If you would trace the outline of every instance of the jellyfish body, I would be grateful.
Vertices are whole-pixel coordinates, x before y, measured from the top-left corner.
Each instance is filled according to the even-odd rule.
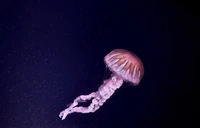
[[[131,52],[127,50],[123,49],[117,49],[112,51],[107,55],[105,56],[104,61],[106,65],[110,70],[111,71],[119,77],[123,79],[125,81],[130,83],[135,86],[138,85],[143,76],[144,72],[144,70],[142,62],[138,56]]]
[[[80,113],[87,113],[94,112],[100,108],[106,101],[108,99],[112,96],[114,92],[122,86],[123,82],[124,81],[128,82],[135,86],[138,85],[142,78],[144,73],[144,70],[143,65],[140,59],[133,53],[127,50],[123,49],[115,49],[105,56],[104,61],[106,65],[112,73],[110,78],[109,79],[104,81],[102,85],[100,86],[96,92],[93,92],[88,95],[81,95],[75,99],[73,103],[67,108],[61,112],[60,111],[59,117],[63,120],[70,114],[75,112]],[[85,102],[92,99],[92,103],[87,107],[77,106],[79,102]]]

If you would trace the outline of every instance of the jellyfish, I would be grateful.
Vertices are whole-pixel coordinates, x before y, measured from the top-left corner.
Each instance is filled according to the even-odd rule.
[[[76,98],[73,103],[70,104],[67,108],[60,112],[59,116],[63,121],[69,114],[74,113],[91,113],[97,111],[114,93],[114,92],[122,86],[123,82],[127,82],[134,86],[140,85],[139,84],[144,74],[144,69],[143,64],[139,57],[135,54],[125,49],[115,49],[109,53],[104,57],[104,61],[106,66],[112,73],[110,78],[106,80],[104,80],[103,84],[100,86],[96,92],[93,92],[87,95],[81,95]],[[81,102],[86,102],[89,100],[93,101],[91,103],[88,107],[78,106],[77,105]]]

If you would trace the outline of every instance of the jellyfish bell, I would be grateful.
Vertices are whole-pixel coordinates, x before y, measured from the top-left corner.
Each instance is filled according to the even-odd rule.
[[[107,69],[108,67],[110,71],[118,77],[122,79],[126,82],[130,83],[130,84],[135,86],[139,85],[140,82],[144,74],[144,69],[143,64],[140,58],[135,54],[130,51],[129,51],[125,49],[115,49],[109,53],[104,57],[104,61],[106,65]]]
[[[61,112],[60,111],[59,117],[63,120],[70,114],[75,112],[78,113],[87,113],[94,112],[100,108],[114,93],[114,92],[122,86],[123,82],[123,81],[128,82],[135,86],[139,84],[144,74],[144,70],[142,62],[138,56],[137,56],[133,53],[127,50],[123,49],[115,49],[106,55],[104,59],[106,66],[112,73],[110,78],[106,80],[104,80],[103,84],[100,86],[96,92],[93,92],[87,95],[81,95],[76,98],[73,103],[70,104],[66,109]],[[85,102],[92,99],[92,103],[87,107],[80,106],[76,106],[81,102]]]

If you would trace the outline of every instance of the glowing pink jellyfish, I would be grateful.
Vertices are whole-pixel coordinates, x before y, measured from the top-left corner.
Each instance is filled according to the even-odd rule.
[[[89,95],[81,95],[75,99],[73,103],[67,108],[61,112],[60,111],[59,117],[63,120],[71,113],[77,112],[78,113],[87,113],[94,112],[100,108],[104,103],[104,102],[112,96],[116,89],[120,88],[122,85],[124,80],[125,81],[130,83],[134,86],[137,86],[142,78],[144,73],[144,70],[143,65],[140,59],[133,53],[127,50],[123,49],[115,49],[105,56],[104,61],[106,65],[112,73],[111,78],[107,80],[105,80],[103,84],[99,87],[98,91],[90,93]],[[91,99],[92,99],[92,103],[87,107],[77,106],[79,102],[85,102]]]

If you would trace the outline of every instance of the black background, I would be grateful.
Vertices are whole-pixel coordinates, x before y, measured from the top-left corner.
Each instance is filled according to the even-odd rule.
[[[78,0],[17,0],[13,1],[1,1],[0,4],[0,128],[113,128],[163,128],[192,127],[192,87],[194,83],[196,71],[196,51],[197,37],[199,29],[199,17],[197,17],[197,11],[196,4],[191,2],[170,1],[164,0],[162,2],[153,0],[128,1]],[[95,113],[83,114],[76,113],[69,115],[63,122],[58,116],[61,111],[78,96],[82,94],[87,94],[97,90],[105,78],[105,74],[107,70],[103,61],[104,56],[112,50],[117,48],[122,48],[130,50],[139,56],[143,62],[145,71],[144,76],[139,86],[135,87],[131,86],[126,83]]]

